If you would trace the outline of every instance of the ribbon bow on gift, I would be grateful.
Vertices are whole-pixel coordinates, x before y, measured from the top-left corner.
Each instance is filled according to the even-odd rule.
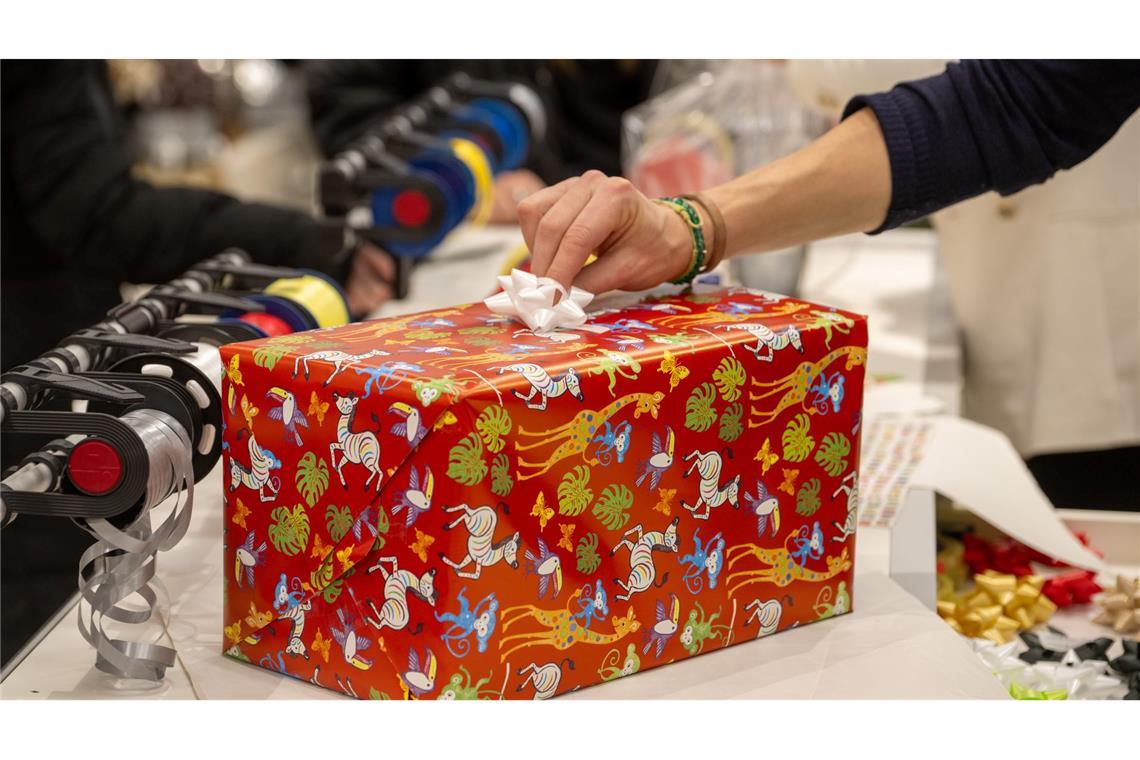
[[[1011,575],[989,571],[975,576],[975,591],[957,599],[943,599],[938,602],[938,611],[941,617],[960,634],[973,638],[984,638],[999,644],[1009,642],[1018,630],[1028,629],[1049,619],[1058,607],[1040,592],[1045,582],[1041,576],[1029,576],[1019,579]]]
[[[1094,618],[1094,622],[1111,627],[1119,634],[1130,634],[1140,631],[1140,578],[1130,579],[1118,574],[1115,587],[1097,601],[1103,610]]]
[[[498,276],[503,291],[485,299],[484,304],[494,313],[519,319],[535,332],[550,332],[557,329],[578,327],[586,322],[585,308],[593,298],[593,293],[572,286],[569,292],[559,283],[553,279],[514,269],[509,276]]]

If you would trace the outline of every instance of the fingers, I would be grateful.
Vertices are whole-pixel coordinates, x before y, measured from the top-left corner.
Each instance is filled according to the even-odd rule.
[[[539,276],[548,275],[549,268],[562,241],[562,237],[591,199],[596,188],[606,181],[606,177],[601,171],[591,170],[583,175],[570,185],[567,189],[543,214],[536,227],[533,242],[530,247],[532,258],[532,271]]]
[[[596,293],[619,288],[627,288],[663,275],[661,263],[647,254],[655,253],[662,230],[661,214],[653,215],[651,202],[638,192],[628,180],[593,171],[534,194],[519,205],[520,223],[532,255],[531,270],[536,275],[550,277],[568,288],[572,283]],[[583,269],[587,260],[595,253],[600,257],[597,262]]]
[[[365,316],[374,311],[391,298],[392,292],[389,286],[373,278],[361,278],[353,277],[346,289],[346,294],[350,312],[356,316]]]
[[[608,254],[583,267],[573,282],[573,286],[597,294],[615,290],[637,291],[657,286],[675,276],[669,273],[669,266],[658,252],[627,247]]]
[[[368,243],[363,243],[358,253],[358,257],[362,259],[365,266],[378,278],[386,282],[393,280],[395,276],[395,263],[390,255]]]
[[[350,312],[354,315],[366,315],[374,311],[394,295],[390,284],[395,274],[395,266],[391,257],[371,244],[364,243],[359,249],[354,259],[346,286],[346,293]]]
[[[545,274],[568,288],[575,280],[590,255],[621,227],[621,221],[627,217],[628,210],[624,205],[624,192],[617,183],[623,179],[598,189],[586,205],[568,227],[563,235],[556,253]]]
[[[595,294],[599,294],[618,289],[629,288],[630,284],[631,265],[628,256],[617,254],[600,258],[583,268],[573,281],[573,286]]]
[[[571,178],[532,194],[518,204],[518,215],[521,230],[528,248],[533,251],[535,237],[538,225],[544,215],[569,189],[579,178]]]

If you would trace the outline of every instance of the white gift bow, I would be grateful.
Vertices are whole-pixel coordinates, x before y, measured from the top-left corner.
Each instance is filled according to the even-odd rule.
[[[584,324],[587,318],[584,309],[593,299],[593,293],[572,286],[569,292],[558,282],[548,277],[538,277],[531,273],[513,269],[509,276],[498,276],[503,291],[484,299],[485,305],[494,313],[519,319],[535,332],[548,332],[561,328],[573,328]],[[555,302],[556,296],[560,296],[559,301]]]
[[[1107,663],[1096,660],[1081,661],[1073,650],[1069,649],[1059,663],[1046,661],[1030,664],[1020,659],[1017,654],[1027,648],[1019,639],[1000,646],[986,640],[972,639],[972,644],[975,652],[1007,689],[1014,681],[1026,688],[1037,690],[1064,689],[1070,699],[1101,699],[1121,696],[1126,689],[1121,680],[1109,673]]]

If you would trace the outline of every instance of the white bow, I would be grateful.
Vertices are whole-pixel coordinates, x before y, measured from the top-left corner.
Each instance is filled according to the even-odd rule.
[[[569,292],[558,282],[548,277],[538,277],[531,273],[513,269],[509,276],[498,276],[503,291],[485,299],[484,303],[493,313],[518,319],[534,332],[548,332],[561,328],[573,328],[584,324],[587,318],[584,309],[593,299],[593,293],[572,286]],[[556,296],[561,299],[555,302]]]

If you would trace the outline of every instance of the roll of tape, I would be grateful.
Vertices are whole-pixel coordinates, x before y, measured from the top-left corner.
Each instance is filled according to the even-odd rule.
[[[269,284],[264,290],[264,294],[284,298],[304,307],[314,318],[319,327],[332,327],[346,324],[349,320],[347,305],[343,292],[331,279],[317,272],[308,272],[299,277],[278,279]]]
[[[494,191],[493,176],[489,162],[483,150],[472,141],[460,138],[453,138],[449,141],[455,155],[468,166],[475,180],[476,190],[475,203],[468,219],[477,225],[485,224],[490,217],[493,209],[493,195]]]
[[[487,113],[504,146],[504,156],[500,170],[514,170],[523,164],[529,149],[529,136],[527,126],[524,119],[515,106],[509,103],[491,98],[482,98],[472,101],[469,105],[470,109],[480,110]]]

